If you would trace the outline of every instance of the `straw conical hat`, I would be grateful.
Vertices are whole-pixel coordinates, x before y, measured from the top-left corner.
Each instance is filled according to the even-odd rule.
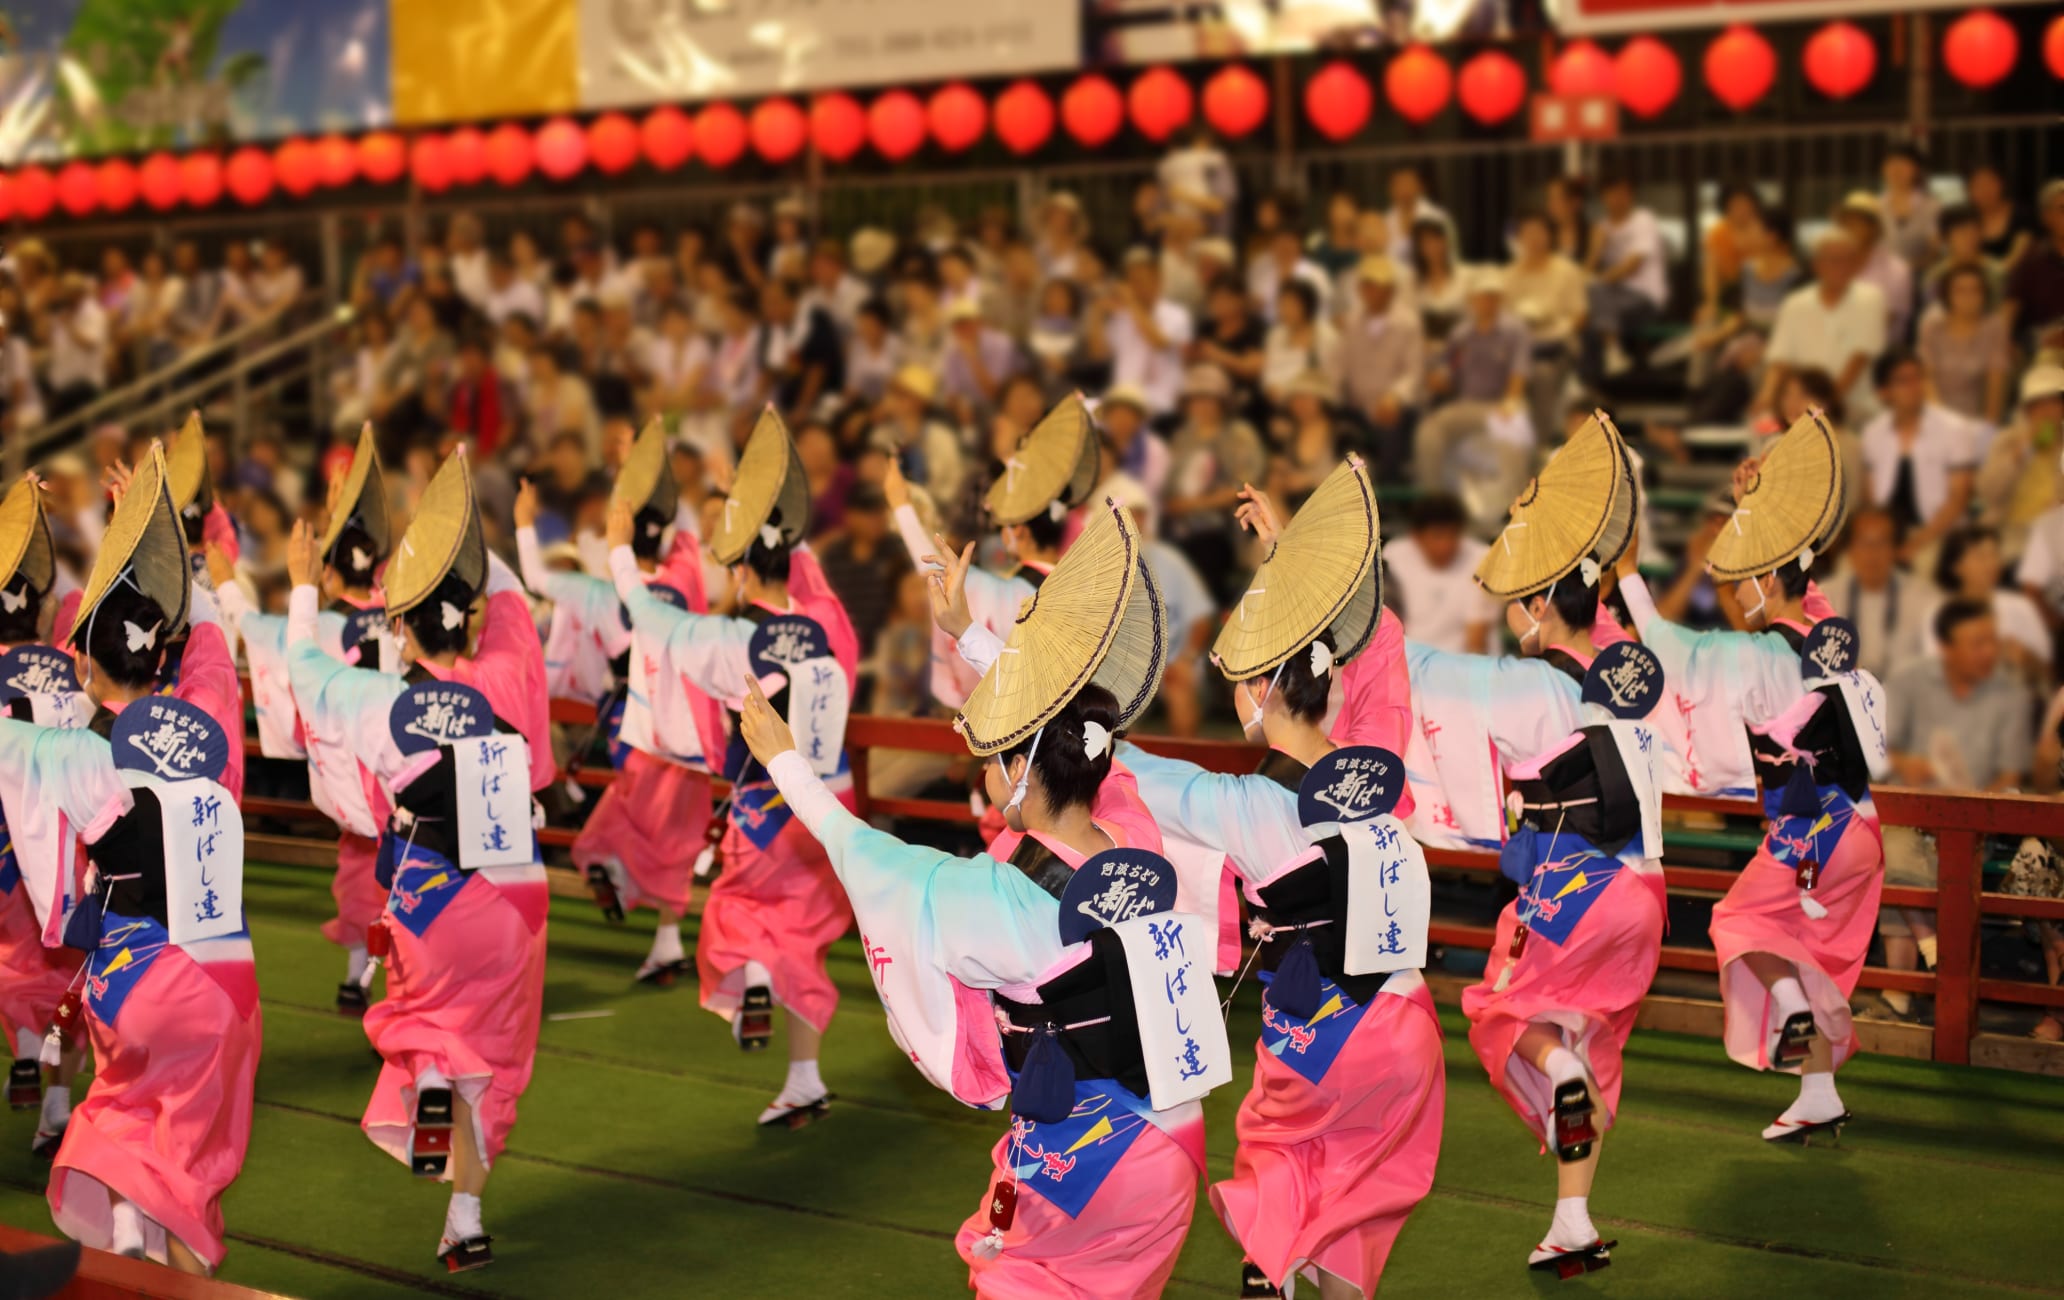
[[[1713,543],[1706,563],[1715,579],[1728,582],[1769,573],[1824,543],[1841,525],[1843,485],[1840,448],[1832,431],[1816,409],[1798,419],[1763,458],[1729,520]]]
[[[672,473],[665,429],[662,421],[654,417],[638,436],[618,473],[612,492],[612,503],[626,503],[634,513],[649,507],[671,519],[678,506],[678,489]]]
[[[1365,646],[1380,615],[1379,516],[1373,485],[1366,464],[1351,454],[1313,493],[1281,532],[1213,646],[1212,658],[1229,680],[1239,681],[1270,672],[1325,632],[1333,632],[1336,661],[1346,661]]]
[[[153,443],[148,459],[137,469],[109,523],[76,612],[69,641],[79,645],[95,611],[125,574],[138,591],[156,602],[167,617],[166,635],[176,635],[185,625],[189,606],[191,573],[186,542],[169,490],[164,449]]]
[[[802,464],[784,422],[771,405],[763,411],[739,459],[732,488],[714,536],[706,543],[713,559],[726,566],[741,561],[761,528],[775,519],[782,545],[792,545],[803,538],[807,529],[810,501],[808,484]]]
[[[367,423],[363,428],[334,511],[322,536],[319,553],[327,561],[333,553],[346,526],[355,519],[374,544],[376,562],[386,557],[393,545],[392,528],[387,490],[371,423]]]
[[[167,480],[175,511],[183,517],[200,518],[215,504],[208,470],[205,437],[198,411],[190,414],[182,429],[170,439],[166,449]]]
[[[1595,414],[1581,431],[1560,448],[1514,504],[1507,524],[1475,572],[1478,584],[1495,599],[1508,600],[1538,593],[1578,568],[1585,559],[1594,558],[1615,521],[1617,504],[1626,482],[1624,452],[1604,422]]]
[[[1639,491],[1632,453],[1608,416],[1601,410],[1593,415],[1611,437],[1621,463],[1620,486],[1614,498],[1610,518],[1593,553],[1603,569],[1609,569],[1620,559],[1632,539],[1639,503]]]
[[[32,479],[25,478],[14,486],[0,502],[0,587],[11,585],[18,575],[24,578],[29,589],[39,594],[48,592],[55,578],[55,558],[53,542],[41,499],[41,490]]]
[[[1166,658],[1165,609],[1144,564],[1138,527],[1125,509],[1109,502],[1090,512],[1090,523],[1020,612],[1005,649],[969,696],[954,723],[975,755],[991,755],[1028,741],[1088,684],[1103,686],[1117,699],[1121,731],[1142,712],[1156,691]]]
[[[991,488],[986,503],[999,525],[1022,524],[1057,503],[1068,508],[1085,501],[1095,485],[1100,467],[1099,446],[1091,416],[1079,391],[1064,399],[1033,427],[1006,462],[1004,473]]]
[[[485,584],[487,556],[470,467],[462,447],[447,458],[422,494],[415,515],[389,562],[383,583],[389,615],[401,615],[427,599],[449,573],[457,575],[476,594]]]

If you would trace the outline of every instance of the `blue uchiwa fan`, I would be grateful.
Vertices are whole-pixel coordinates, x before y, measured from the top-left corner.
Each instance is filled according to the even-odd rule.
[[[356,662],[363,666],[379,667],[377,661],[367,666],[361,651],[367,646],[377,646],[379,637],[388,631],[388,618],[384,608],[374,607],[355,610],[344,616],[344,624],[341,636],[341,645],[347,656],[358,654]]]
[[[128,704],[117,717],[109,740],[115,766],[168,782],[198,779],[220,781],[230,759],[230,739],[215,719],[195,704],[170,696],[148,696]]]
[[[1637,642],[1620,642],[1600,650],[1586,672],[1581,689],[1583,703],[1600,706],[1617,720],[1632,721],[1647,717],[1660,699],[1665,681],[1664,667],[1652,650]]]
[[[1391,813],[1402,797],[1406,779],[1404,762],[1395,754],[1378,746],[1350,746],[1336,749],[1311,766],[1298,785],[1298,811],[1300,823],[1307,827],[1364,821]]]
[[[19,646],[0,656],[0,705],[28,695],[58,695],[81,690],[71,656],[50,646],[33,644]]]
[[[390,734],[400,753],[413,756],[446,746],[460,740],[483,738],[494,732],[493,706],[480,690],[464,683],[437,681],[412,685],[396,699],[390,711]]]
[[[1836,617],[1822,620],[1807,633],[1800,648],[1802,674],[1809,683],[1855,671],[1858,665],[1860,638],[1856,627],[1849,619]]]

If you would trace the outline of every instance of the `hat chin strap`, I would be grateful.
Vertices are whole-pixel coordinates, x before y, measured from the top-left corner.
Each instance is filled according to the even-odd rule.
[[[1043,736],[1043,727],[1036,734],[1027,755],[1023,773],[1013,786],[1011,796],[1003,810],[1003,815],[1007,826],[1013,831],[1022,834],[1025,830],[1021,806],[1028,792],[1028,787],[1034,761]],[[1007,779],[1009,774],[1000,755],[997,760]]]
[[[1258,698],[1250,688],[1248,695],[1254,702],[1254,710],[1251,716],[1242,719],[1244,733],[1251,738],[1258,736],[1263,731],[1265,714],[1265,698],[1273,695],[1283,671],[1289,661],[1288,658],[1280,664],[1271,677],[1266,693]]]

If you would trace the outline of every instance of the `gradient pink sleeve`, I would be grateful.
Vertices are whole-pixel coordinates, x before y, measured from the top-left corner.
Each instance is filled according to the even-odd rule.
[[[228,766],[222,783],[237,799],[242,797],[245,767],[243,694],[236,667],[222,629],[211,621],[193,624],[180,664],[178,685],[173,695],[200,708],[220,724],[231,739]]]
[[[1802,602],[1803,610],[1808,617],[1815,622],[1839,616],[1839,612],[1828,599],[1816,582],[1810,580]]]
[[[468,665],[467,680],[487,694],[496,711],[522,731],[532,751],[532,790],[543,789],[556,778],[556,764],[551,745],[549,707],[543,650],[527,605],[517,590],[506,590],[488,596],[475,656],[461,663]]]
[[[825,576],[818,560],[812,552],[800,546],[791,552],[789,591],[798,606],[825,628],[830,647],[851,685],[857,685],[857,674],[860,651],[857,635],[841,602]]]
[[[211,507],[204,519],[203,528],[204,541],[212,543],[221,549],[227,558],[234,564],[240,557],[240,547],[234,525],[224,508],[218,502]]]
[[[1403,759],[1413,722],[1410,683],[1401,624],[1394,612],[1384,609],[1370,645],[1342,671],[1343,703],[1329,738],[1339,745],[1373,745],[1386,749]],[[1415,804],[1408,787],[1393,814],[1402,819],[1410,814]]]

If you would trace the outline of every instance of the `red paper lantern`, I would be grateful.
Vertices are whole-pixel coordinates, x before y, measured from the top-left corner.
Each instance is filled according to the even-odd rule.
[[[254,206],[266,200],[272,193],[275,183],[275,172],[271,156],[262,149],[246,146],[237,150],[230,156],[224,171],[224,179],[229,192],[238,202],[248,206]]]
[[[1655,37],[1637,36],[1620,50],[1614,61],[1614,80],[1620,102],[1638,117],[1654,118],[1675,102],[1682,87],[1681,63],[1673,50]]]
[[[315,145],[319,177],[323,186],[333,188],[349,185],[357,178],[360,161],[359,153],[348,140],[335,134],[321,139]]]
[[[57,174],[55,184],[57,203],[67,213],[75,217],[86,217],[97,207],[99,195],[96,175],[91,164],[75,161],[64,165]]]
[[[296,138],[285,141],[277,148],[274,155],[274,172],[279,185],[292,196],[300,197],[312,192],[320,182],[320,165],[315,146],[303,139]]]
[[[1412,45],[1392,59],[1385,71],[1385,91],[1390,104],[1402,117],[1416,125],[1424,124],[1446,107],[1452,93],[1454,75],[1446,61],[1424,45]]]
[[[562,117],[549,120],[538,129],[534,142],[534,154],[538,168],[553,180],[567,180],[580,172],[587,162],[587,138],[581,128],[569,119]]]
[[[415,137],[410,146],[409,159],[409,172],[415,184],[427,192],[435,193],[444,191],[451,184],[451,177],[447,141],[442,135],[427,133]]]
[[[878,97],[868,108],[868,129],[870,139],[876,150],[892,161],[900,161],[907,158],[923,145],[926,131],[925,112],[916,97],[908,91],[892,90]]]
[[[1116,87],[1100,74],[1079,78],[1064,94],[1061,103],[1061,120],[1068,133],[1082,145],[1091,148],[1100,147],[1115,136],[1123,124],[1124,102]]]
[[[1373,92],[1369,83],[1360,71],[1344,60],[1335,60],[1322,69],[1306,83],[1304,100],[1307,117],[1322,135],[1333,141],[1343,141],[1358,133],[1367,123],[1373,108]]]
[[[749,132],[754,150],[770,163],[784,163],[800,153],[807,141],[809,133],[807,120],[801,108],[791,99],[781,97],[763,101],[753,108],[749,122]]]
[[[1738,112],[1746,110],[1762,98],[1773,84],[1776,70],[1775,55],[1767,40],[1753,29],[1738,25],[1729,28],[1713,40],[1706,50],[1703,62],[1705,80],[1715,96],[1724,104]]]
[[[181,196],[188,205],[198,208],[212,207],[221,197],[224,185],[223,165],[219,156],[211,152],[188,154],[179,161]]]
[[[2061,14],[2047,26],[2044,41],[2044,51],[2045,61],[2053,76],[2064,80],[2064,14]]]
[[[15,214],[15,201],[12,178],[0,172],[0,221],[11,219]]]
[[[96,182],[101,208],[112,213],[119,213],[131,207],[138,197],[138,180],[135,167],[126,160],[114,159],[101,164],[96,172]]]
[[[515,123],[505,123],[488,134],[485,144],[485,155],[488,174],[500,186],[513,187],[522,183],[530,176],[536,161],[534,143],[529,133]]]
[[[1458,77],[1457,93],[1462,109],[1480,124],[1495,125],[1513,116],[1524,105],[1527,89],[1525,73],[1516,61],[1499,51],[1487,50],[1470,59],[1462,68]]]
[[[1127,94],[1127,105],[1133,125],[1151,141],[1163,142],[1189,122],[1194,112],[1194,94],[1188,82],[1171,68],[1157,65],[1134,81]]]
[[[1041,148],[1051,136],[1055,122],[1055,108],[1046,91],[1035,82],[1023,80],[1010,85],[997,99],[995,106],[995,126],[998,137],[1012,153],[1023,156]]]
[[[170,154],[161,152],[150,155],[140,166],[138,175],[139,191],[146,204],[157,211],[169,210],[178,204],[181,198],[182,186],[179,161]]]
[[[640,127],[641,144],[647,161],[657,169],[670,170],[680,167],[694,154],[695,128],[688,116],[673,106],[662,106],[646,116]]]
[[[445,138],[445,157],[452,184],[458,186],[477,185],[486,175],[486,138],[479,129],[468,126],[451,131]]]
[[[50,213],[56,202],[56,185],[51,175],[44,167],[31,165],[22,169],[13,176],[12,181],[16,211],[28,221],[39,221]]]
[[[374,184],[386,185],[398,181],[407,169],[407,150],[401,138],[396,133],[381,131],[366,135],[358,141],[359,170],[365,180]]]
[[[979,93],[964,83],[956,82],[943,87],[932,95],[926,106],[926,114],[932,138],[948,152],[962,152],[976,144],[988,126],[988,106]]]
[[[717,103],[708,106],[699,113],[694,122],[694,149],[708,166],[719,169],[728,167],[742,156],[748,141],[748,128],[743,114],[732,104]]]
[[[1264,80],[1245,64],[1229,64],[1210,77],[1205,84],[1202,99],[1202,108],[1205,119],[1221,136],[1231,139],[1246,136],[1265,123],[1269,108],[1269,91]]]
[[[1983,89],[1994,85],[2007,77],[2018,59],[2018,34],[2012,25],[1994,10],[1981,9],[1966,14],[1950,25],[1943,39],[1943,62],[1952,75],[1968,88]]]
[[[1574,42],[1565,48],[1549,66],[1547,77],[1550,90],[1558,96],[1609,96],[1614,94],[1616,76],[1614,62],[1597,44],[1586,39]]]
[[[851,95],[841,92],[833,92],[818,97],[813,101],[810,112],[811,139],[818,153],[831,162],[842,163],[853,157],[866,142],[866,113]]]
[[[638,128],[625,114],[611,111],[596,119],[587,128],[587,154],[603,174],[617,175],[636,163],[640,145]]]
[[[1807,41],[1801,61],[1808,80],[1821,94],[1837,100],[1849,98],[1867,87],[1875,73],[1876,53],[1871,38],[1851,22],[1837,21],[1826,25]]]

